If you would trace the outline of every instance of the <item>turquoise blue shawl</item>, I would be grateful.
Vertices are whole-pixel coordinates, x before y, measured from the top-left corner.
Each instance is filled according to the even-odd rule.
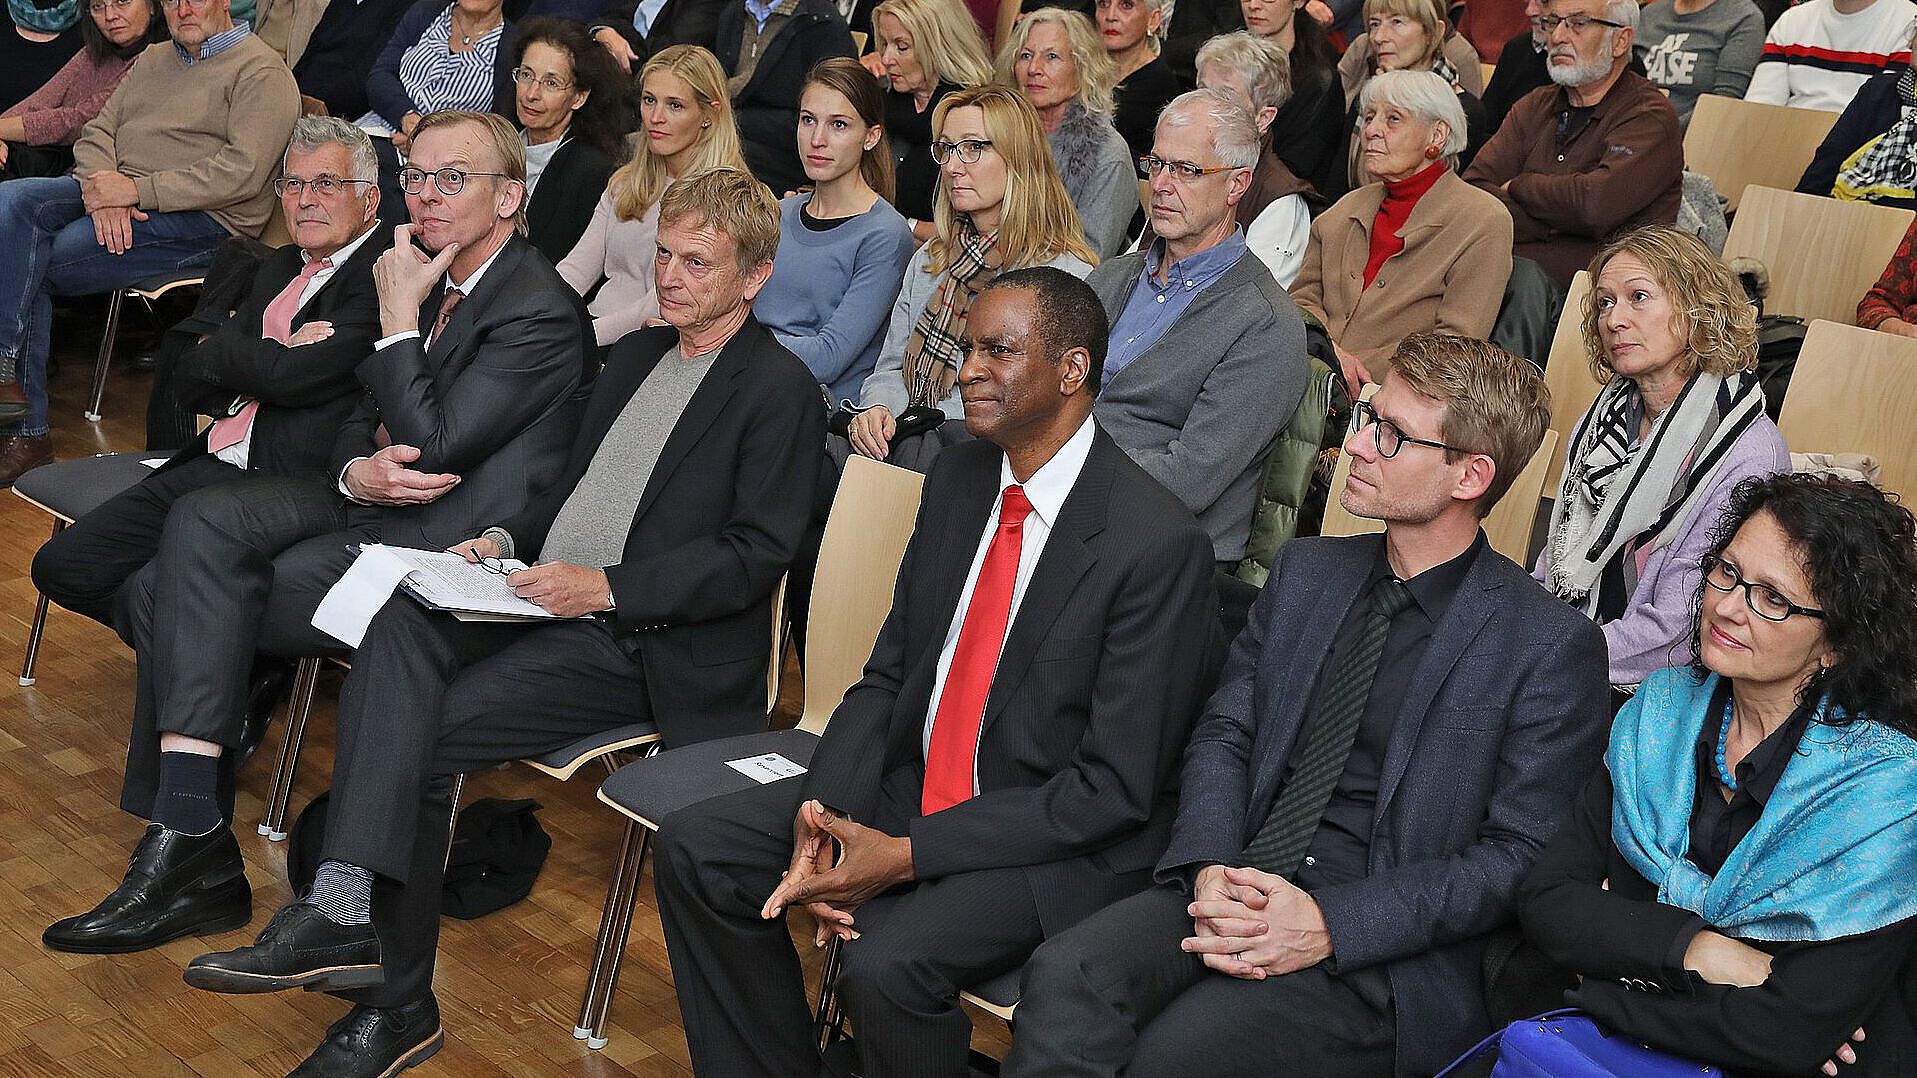
[[[1768,941],[1822,941],[1862,934],[1917,915],[1917,743],[1884,726],[1863,719],[1839,727],[1811,721],[1758,821],[1713,877],[1686,858],[1697,780],[1695,748],[1718,678],[1671,667],[1648,677],[1615,720],[1606,759],[1613,783],[1612,839],[1628,863],[1658,889],[1658,901],[1694,912],[1713,927],[1739,938]],[[1843,717],[1826,699],[1819,705],[1818,720]]]

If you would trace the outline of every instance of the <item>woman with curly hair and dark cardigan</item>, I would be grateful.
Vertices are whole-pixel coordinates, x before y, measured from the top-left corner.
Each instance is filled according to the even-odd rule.
[[[1583,981],[1567,998],[1609,1032],[1741,1075],[1838,1075],[1879,1078],[1917,1074],[1917,1042],[1903,980],[1917,946],[1917,707],[1917,530],[1910,512],[1867,483],[1789,474],[1745,480],[1715,530],[1692,607],[1694,660],[1651,675],[1616,719],[1603,769],[1586,783],[1572,815],[1540,857],[1521,893],[1521,916],[1528,938]]]
[[[555,264],[567,256],[587,228],[612,171],[624,156],[624,134],[629,127],[622,89],[623,78],[609,54],[594,43],[578,21],[540,15],[521,22],[514,46],[515,105],[527,158],[527,225],[529,241]]]

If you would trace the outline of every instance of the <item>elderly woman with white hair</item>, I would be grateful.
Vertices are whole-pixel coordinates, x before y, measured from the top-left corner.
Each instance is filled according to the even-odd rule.
[[[1085,239],[1102,259],[1123,250],[1131,222],[1139,206],[1134,158],[1113,123],[1115,68],[1089,19],[1077,12],[1047,6],[1020,17],[997,59],[997,81],[1022,93],[1034,108],[1046,133],[1057,171],[1079,215]]]
[[[1449,82],[1429,71],[1390,71],[1368,80],[1358,100],[1364,163],[1375,180],[1340,199],[1313,223],[1303,266],[1292,288],[1293,299],[1324,326],[1335,345],[1343,374],[1354,395],[1363,382],[1379,380],[1400,339],[1415,333],[1438,331],[1483,338],[1493,326],[1512,267],[1513,221],[1500,200],[1463,182],[1455,173],[1456,157],[1465,144],[1465,118]]]
[[[1276,41],[1245,31],[1238,31],[1213,37],[1198,50],[1196,61],[1199,88],[1225,90],[1239,99],[1254,116],[1263,143],[1250,185],[1235,209],[1249,249],[1261,259],[1281,286],[1290,288],[1303,263],[1313,212],[1326,204],[1310,184],[1296,175],[1279,154],[1272,135],[1273,120],[1292,97],[1289,55]]]
[[[1094,0],[1094,20],[1102,42],[1115,67],[1115,126],[1135,158],[1150,154],[1157,121],[1162,109],[1184,89],[1175,73],[1159,56],[1159,42],[1165,13],[1165,0]]]

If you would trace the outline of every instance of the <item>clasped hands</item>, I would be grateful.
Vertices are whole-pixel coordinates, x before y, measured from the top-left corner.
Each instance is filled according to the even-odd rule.
[[[136,185],[132,179],[116,171],[100,171],[81,178],[83,206],[92,219],[98,243],[112,254],[123,254],[133,246],[132,225],[134,221],[145,221],[149,216],[138,208],[139,197]]]
[[[802,802],[794,820],[794,851],[787,871],[760,911],[763,919],[777,919],[793,904],[802,905],[816,918],[815,944],[822,946],[832,936],[850,940],[854,932],[854,909],[865,901],[914,878],[910,838],[892,836],[859,824],[831,810],[815,799]]]
[[[508,574],[505,581],[519,597],[535,604],[557,617],[570,618],[606,610],[610,591],[609,579],[604,571],[562,562],[549,562]],[[455,545],[448,550],[463,556],[470,562],[477,563],[485,558],[498,558],[503,554],[499,545],[490,538],[474,538]]]
[[[1319,907],[1311,896],[1280,876],[1250,868],[1210,865],[1198,872],[1188,912],[1194,917],[1194,935],[1182,941],[1183,951],[1199,955],[1209,968],[1240,979],[1259,980],[1305,969],[1332,956],[1331,937]]]

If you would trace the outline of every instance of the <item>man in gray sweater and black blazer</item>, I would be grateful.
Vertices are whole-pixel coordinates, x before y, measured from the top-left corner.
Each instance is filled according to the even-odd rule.
[[[1228,569],[1243,558],[1264,459],[1303,396],[1309,373],[1302,320],[1297,308],[1258,258],[1249,254],[1233,210],[1250,185],[1260,146],[1255,120],[1231,94],[1200,89],[1178,97],[1163,111],[1149,159],[1153,246],[1103,263],[1088,279],[1113,323],[1105,374],[1095,411],[1100,423],[1132,458],[1190,508],[1212,538],[1215,558]]]

